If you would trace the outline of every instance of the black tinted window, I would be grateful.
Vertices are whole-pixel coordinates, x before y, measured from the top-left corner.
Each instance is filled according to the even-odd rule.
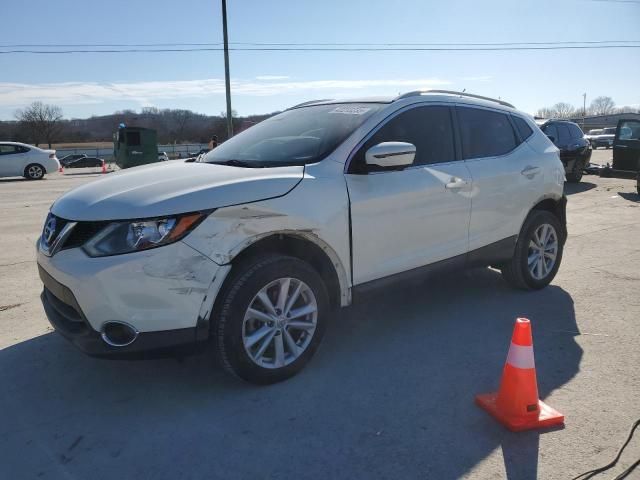
[[[567,124],[566,124],[561,123],[556,126],[557,127],[558,135],[558,142],[561,144],[567,144],[571,142],[571,134],[570,136],[569,128]]]
[[[416,148],[416,153],[414,165],[422,165],[455,161],[455,155],[450,108],[443,106],[425,106],[413,108],[394,117],[385,124],[371,137],[365,143],[357,153],[353,160],[354,169],[360,171],[365,167],[365,152],[371,147],[383,142],[407,142],[413,144]]]
[[[532,128],[528,124],[525,120],[520,117],[514,115],[512,118],[522,140],[527,139],[533,132]]]
[[[507,115],[502,113],[486,110],[462,107],[457,108],[460,126],[464,159],[498,156],[508,153],[516,147],[517,143],[513,129]]]
[[[572,138],[577,139],[583,138],[584,135],[583,132],[578,125],[574,124],[568,124],[568,125]]]

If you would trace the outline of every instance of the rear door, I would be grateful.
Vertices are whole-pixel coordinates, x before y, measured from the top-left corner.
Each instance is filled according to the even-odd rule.
[[[640,171],[640,121],[636,120],[619,120],[617,128],[613,148],[613,169]]]
[[[459,256],[462,263],[468,247],[468,230],[471,206],[470,194],[472,187],[468,170],[456,153],[451,106],[430,104],[429,106],[412,106],[395,114],[373,132],[356,151],[349,164],[346,177],[351,209],[353,272],[354,284],[359,284]],[[416,156],[413,165],[401,170],[387,170],[365,165],[365,151],[378,143],[394,141],[409,142],[416,146]]]
[[[462,153],[473,180],[472,209],[469,231],[469,247],[471,251],[490,245],[518,234],[525,215],[539,197],[542,190],[543,172],[534,150],[527,145],[526,141],[533,133],[531,126],[522,118],[514,118],[513,125],[508,113],[483,107],[457,106],[457,115],[462,144]],[[522,123],[517,132],[514,128],[516,120]]]

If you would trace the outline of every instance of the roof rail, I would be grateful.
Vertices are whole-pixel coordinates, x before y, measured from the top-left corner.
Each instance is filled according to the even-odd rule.
[[[462,92],[453,91],[445,90],[419,90],[413,91],[400,95],[393,100],[395,101],[406,98],[417,96],[428,93],[431,94],[447,94],[460,96],[464,97],[468,97],[490,101],[512,108],[516,108],[511,104],[501,100],[483,96]]]
[[[330,101],[334,99],[319,99],[317,100],[313,100],[304,102],[293,106],[288,109],[292,109],[304,106],[309,105],[316,103]]]

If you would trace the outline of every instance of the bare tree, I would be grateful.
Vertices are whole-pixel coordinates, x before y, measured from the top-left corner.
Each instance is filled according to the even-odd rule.
[[[185,132],[189,124],[194,117],[194,113],[189,110],[177,109],[179,110],[171,110],[171,121],[176,136],[175,140],[180,141],[185,141]]]
[[[554,114],[555,118],[567,119],[575,116],[576,112],[575,108],[570,104],[563,102],[559,102],[552,107]]]
[[[34,102],[24,109],[16,111],[15,116],[33,143],[37,146],[44,140],[48,143],[50,149],[53,142],[57,136],[61,133],[62,127],[61,119],[63,115],[60,107],[53,105],[44,104],[41,102]]]
[[[616,108],[613,113],[637,113],[638,111],[638,109],[633,107],[627,106],[621,106],[623,107]]]
[[[546,107],[539,109],[536,114],[536,116],[542,118],[546,119],[555,117],[555,111],[551,108]]]
[[[594,99],[591,103],[589,109],[589,113],[593,115],[607,115],[613,113],[615,108],[615,103],[611,97],[605,96],[599,96]]]

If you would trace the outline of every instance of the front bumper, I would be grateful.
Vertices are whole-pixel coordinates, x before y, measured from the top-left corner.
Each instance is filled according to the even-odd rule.
[[[57,331],[87,354],[99,356],[118,356],[193,344],[208,337],[208,326],[202,326],[207,321],[200,318],[200,310],[219,267],[212,261],[181,242],[144,252],[102,258],[90,258],[79,248],[60,251],[51,258],[38,251],[38,268],[44,287],[41,297],[45,312],[50,322]],[[131,345],[114,347],[104,342],[100,336],[105,324],[114,321],[127,323],[140,333]]]
[[[94,330],[87,320],[79,306],[72,292],[66,287],[55,280],[39,266],[39,274],[45,286],[41,295],[43,307],[49,321],[56,331],[82,351],[88,355],[102,357],[128,357],[150,352],[172,349],[179,347],[191,347],[196,345],[196,328],[189,328],[152,332],[146,332],[139,334],[135,342],[127,346],[117,347],[110,346],[102,340],[100,332]]]

